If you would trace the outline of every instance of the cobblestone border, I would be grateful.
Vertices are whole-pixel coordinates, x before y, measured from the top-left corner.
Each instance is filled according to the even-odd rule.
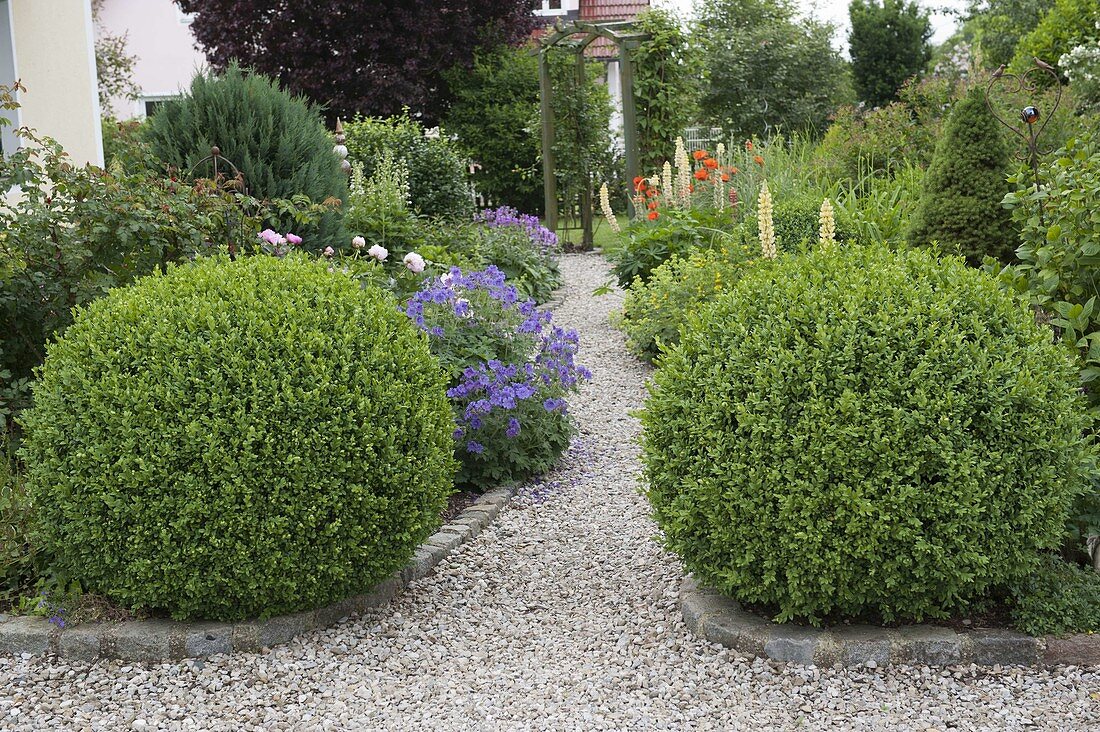
[[[959,633],[949,628],[929,625],[911,625],[894,629],[865,625],[855,625],[822,629],[775,623],[743,610],[736,601],[700,585],[693,577],[687,577],[681,585],[680,600],[683,617],[690,630],[701,637],[747,655],[807,665],[828,666],[838,663],[848,666],[883,667],[892,664],[946,666],[972,663],[981,666],[1008,665],[1039,666],[1071,665],[1080,666],[1100,665],[1100,634],[1082,634],[1059,638],[1051,636],[1035,637],[1011,630],[983,629]]]
[[[516,493],[518,485],[509,485],[488,491],[430,537],[418,548],[409,564],[364,594],[355,596],[315,610],[274,617],[263,621],[247,621],[232,623],[155,620],[84,624],[62,629],[37,616],[0,616],[0,653],[11,654],[53,655],[78,660],[90,661],[102,658],[149,662],[207,657],[221,653],[258,651],[262,648],[284,643],[310,630],[332,626],[341,620],[390,603],[411,581],[430,575],[438,563],[462,544],[476,536],[495,518]]]

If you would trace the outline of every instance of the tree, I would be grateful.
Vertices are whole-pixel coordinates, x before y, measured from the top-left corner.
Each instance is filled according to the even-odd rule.
[[[1012,60],[1017,45],[1021,39],[1037,26],[1050,5],[1050,0],[971,0],[966,13],[965,25],[972,30],[985,66],[995,68]]]
[[[479,166],[472,177],[475,189],[496,205],[507,205],[528,213],[541,213],[544,205],[540,165],[539,109],[540,101],[537,59],[528,45],[520,48],[502,47],[478,53],[472,69],[455,68],[444,77],[455,98],[444,119],[445,130],[458,136],[458,143]]]
[[[523,40],[534,27],[533,0],[405,0],[399,3],[388,0],[326,0],[319,2],[291,2],[287,0],[176,0],[183,10],[197,14],[191,28],[214,69],[223,70],[233,60],[279,80],[287,88],[327,107],[327,115],[348,117],[358,113],[373,116],[395,116],[406,106],[424,115],[425,121],[436,121],[450,97],[442,74],[457,64],[469,66],[477,49]]]
[[[849,43],[854,83],[857,95],[870,106],[882,106],[896,99],[898,90],[905,81],[921,72],[931,57],[930,39],[932,32],[928,11],[921,9],[913,0],[874,0],[852,0],[849,8],[851,27]]]
[[[1040,21],[1017,45],[1014,57],[1011,63],[1011,70],[1021,72],[1031,68],[1035,57],[1053,65],[1058,64],[1063,54],[1067,54],[1076,46],[1091,43],[1097,32],[1097,25],[1100,21],[1100,0],[1056,0]]]
[[[980,264],[986,254],[1005,261],[1010,260],[1018,243],[1009,211],[1000,204],[1009,189],[1007,178],[1010,156],[1002,131],[986,105],[986,93],[980,85],[975,85],[953,110],[938,144],[924,182],[923,193],[909,233],[909,243],[918,246],[937,243],[949,248],[955,247],[973,264]]]
[[[700,104],[703,116],[739,136],[763,135],[776,127],[788,130],[823,129],[831,111],[851,98],[850,76],[846,65],[832,44],[833,26],[813,20],[798,20],[790,0],[697,0],[694,34],[703,58],[705,84]]]

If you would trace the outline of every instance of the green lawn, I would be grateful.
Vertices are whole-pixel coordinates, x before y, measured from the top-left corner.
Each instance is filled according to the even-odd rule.
[[[607,255],[611,255],[620,247],[620,238],[609,227],[603,216],[594,218],[593,245]],[[567,242],[580,243],[582,232],[578,229],[565,229],[559,225],[557,233],[563,245]],[[629,223],[629,217],[620,214],[617,218],[621,229],[625,229]]]

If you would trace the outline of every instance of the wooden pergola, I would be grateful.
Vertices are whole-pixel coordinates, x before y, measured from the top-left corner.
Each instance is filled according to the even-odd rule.
[[[633,53],[642,41],[650,39],[649,33],[636,32],[633,21],[593,22],[578,21],[563,26],[559,25],[541,40],[538,51],[540,87],[544,196],[546,225],[553,231],[557,231],[558,217],[557,187],[553,149],[555,129],[552,101],[552,88],[547,52],[556,46],[567,47],[576,57],[576,76],[578,85],[582,86],[585,79],[585,50],[599,38],[607,39],[617,47],[620,73],[625,161],[625,184],[627,192],[632,192],[632,182],[639,173],[638,135],[633,78]],[[581,210],[584,244],[589,246],[592,241],[592,191],[589,185],[582,192]]]

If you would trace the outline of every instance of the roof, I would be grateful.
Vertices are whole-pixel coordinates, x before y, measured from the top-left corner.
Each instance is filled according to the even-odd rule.
[[[649,8],[650,4],[649,0],[580,0],[580,20],[593,21],[629,20],[634,18],[643,11]]]
[[[622,20],[633,20],[637,15],[650,7],[650,0],[580,0],[580,20],[593,22]],[[586,50],[586,55],[597,58],[612,58],[618,55],[615,45],[607,39],[601,37],[596,39]]]

